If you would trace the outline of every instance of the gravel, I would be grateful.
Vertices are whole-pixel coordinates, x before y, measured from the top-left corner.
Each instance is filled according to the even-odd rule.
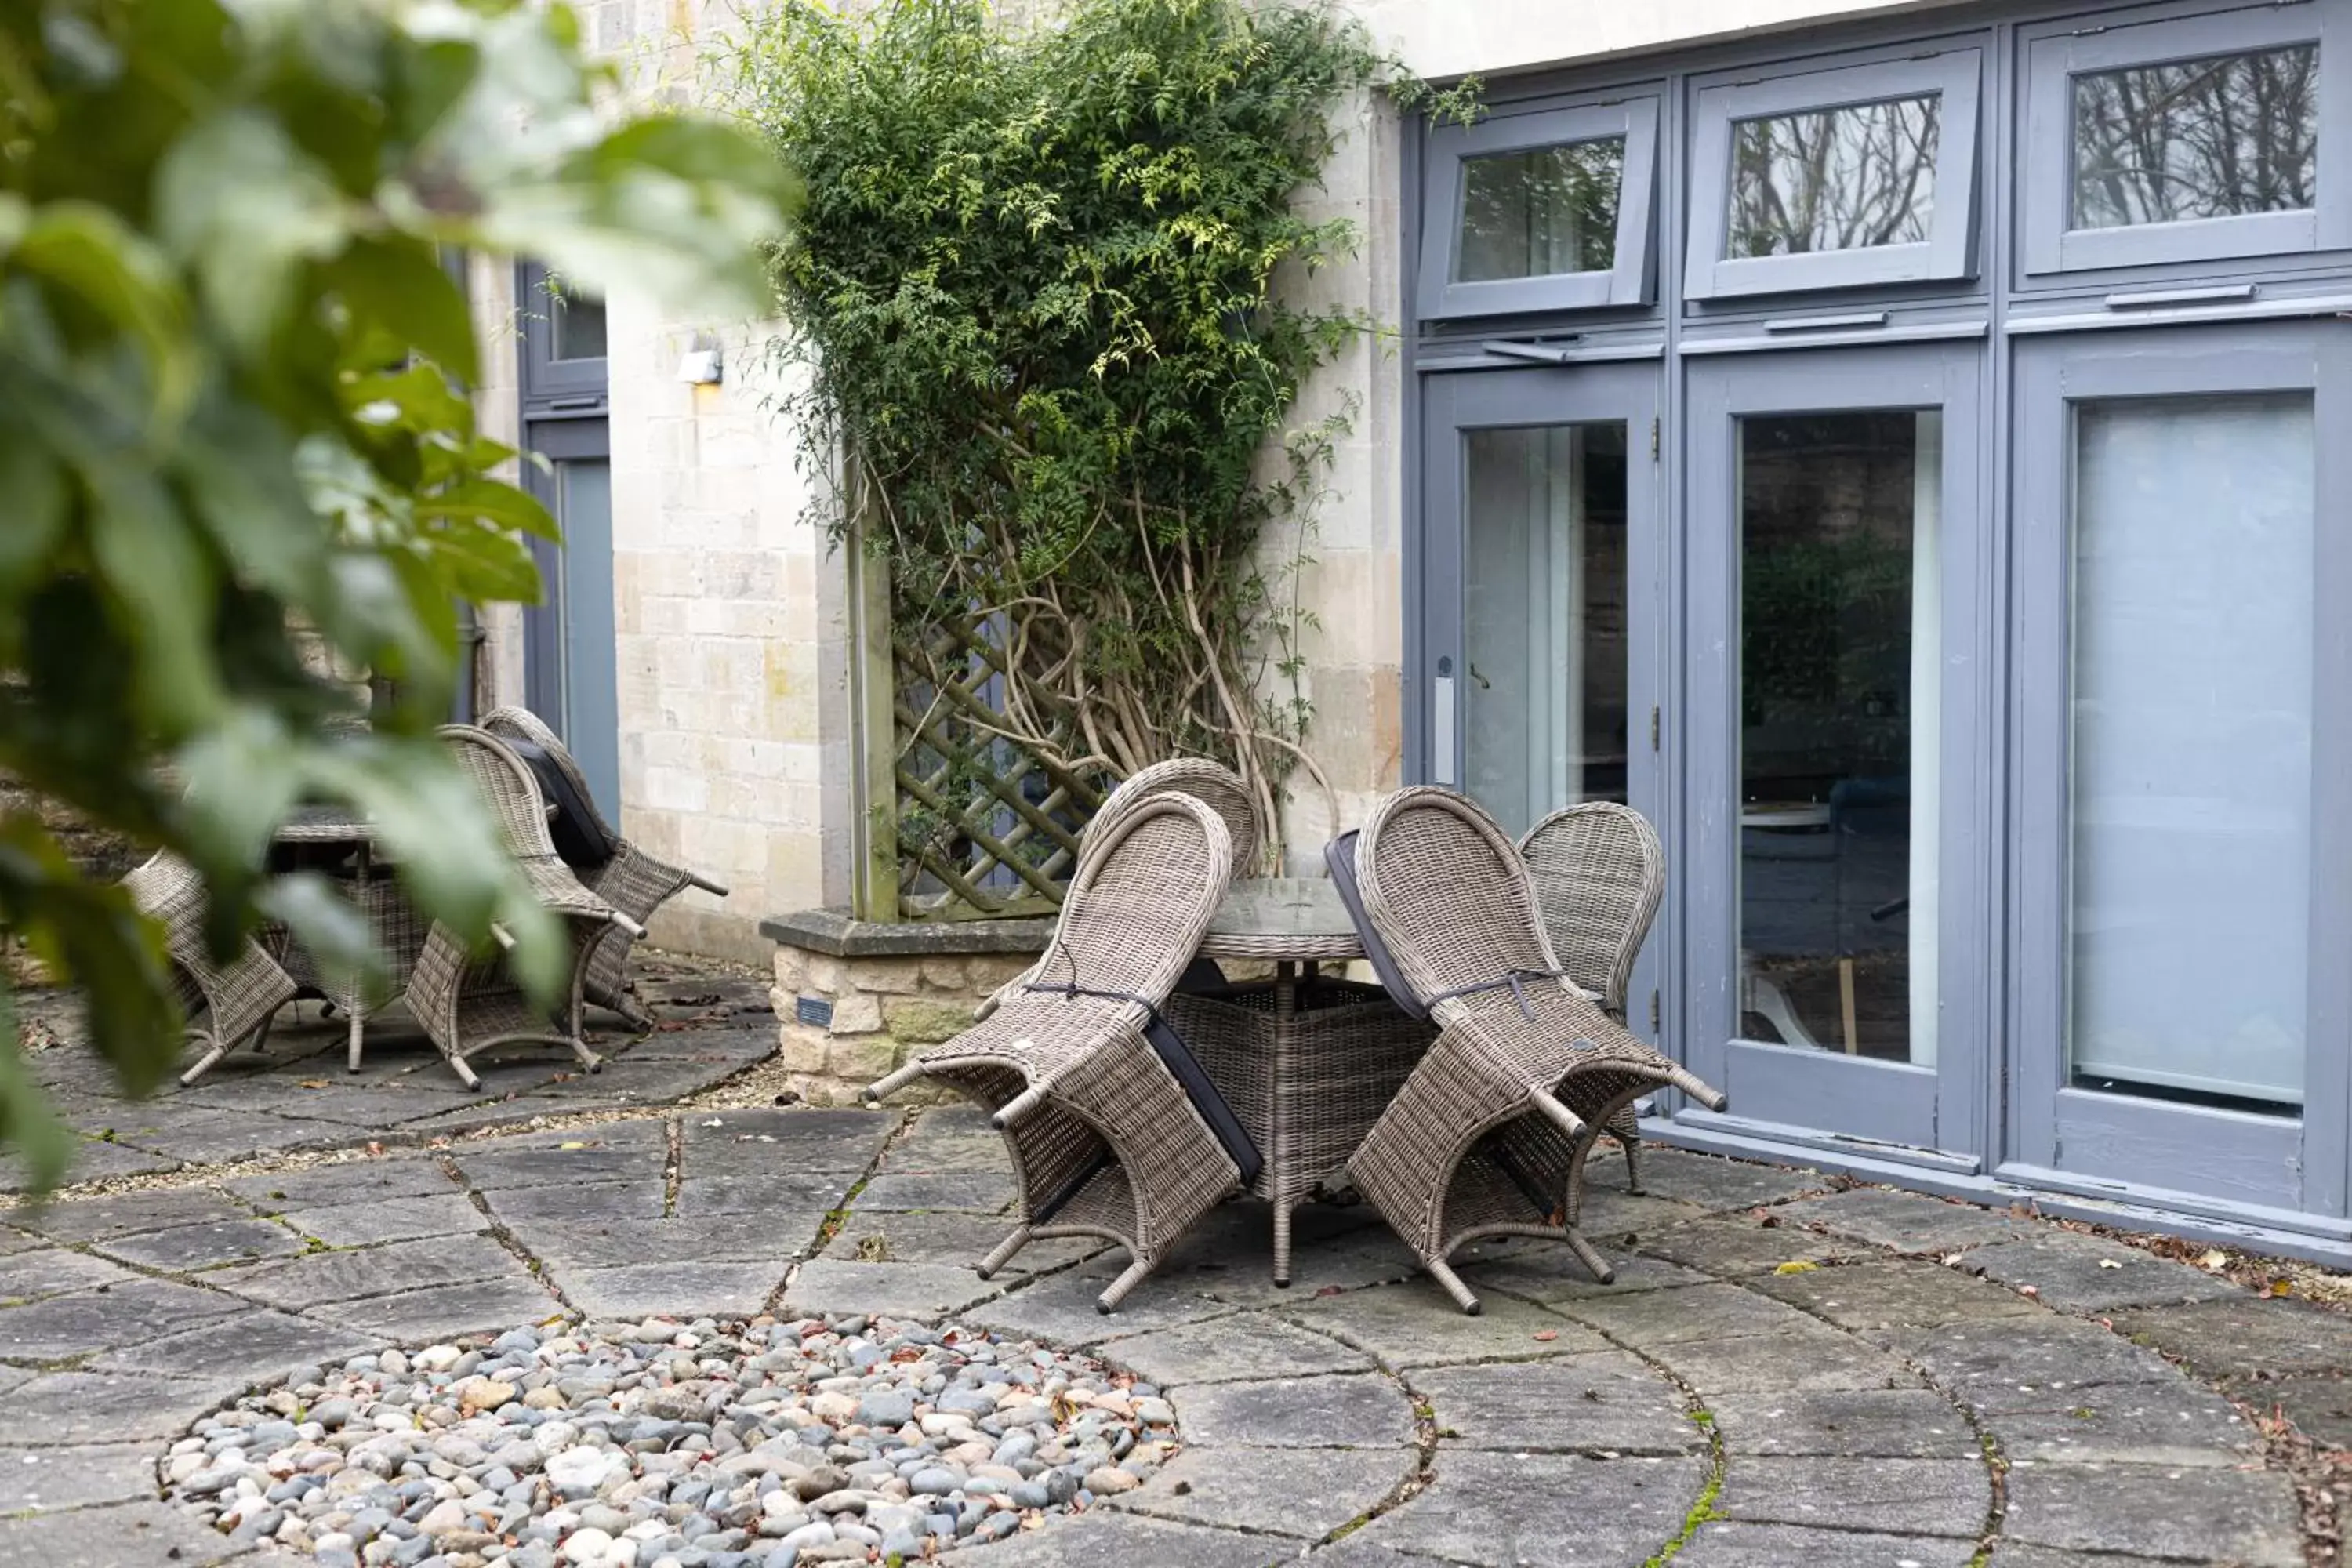
[[[793,1321],[694,1320],[516,1330],[489,1342],[358,1356],[317,1380],[253,1394],[199,1424],[162,1459],[161,1480],[171,1496],[241,1547],[268,1542],[323,1563],[373,1568],[782,1568],[798,1563],[906,1559],[1038,1526],[1141,1484],[1178,1448],[1171,1411],[1155,1390],[1077,1356],[973,1330],[849,1317]]]

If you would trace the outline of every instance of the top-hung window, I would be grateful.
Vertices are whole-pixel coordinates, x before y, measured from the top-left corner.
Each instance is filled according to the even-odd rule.
[[[2352,37],[2329,37],[2332,7],[2305,3],[2185,15],[2177,10],[2123,14],[2143,19],[2053,24],[2026,34],[2021,230],[2025,272],[2042,275],[2112,267],[2286,255],[2352,246]]]
[[[1972,274],[1980,50],[1970,46],[1913,58],[1717,81],[1696,93],[1685,295],[1695,300],[1964,278]]]
[[[1418,304],[1424,320],[1463,319],[1509,313],[1643,304],[1650,298],[1650,252],[1659,100],[1654,93],[1575,107],[1506,110],[1470,125],[1433,126],[1427,140],[1428,168]]]

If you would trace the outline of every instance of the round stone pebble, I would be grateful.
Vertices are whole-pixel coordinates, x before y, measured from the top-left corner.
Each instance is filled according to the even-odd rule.
[[[198,1424],[159,1461],[167,1493],[239,1547],[264,1546],[357,1568],[785,1568],[805,1563],[919,1558],[961,1544],[998,1540],[1145,1481],[1179,1447],[1172,1409],[1151,1390],[1085,1358],[976,1330],[853,1317],[791,1321],[706,1319],[518,1329],[488,1341],[356,1357],[320,1379],[252,1394]]]

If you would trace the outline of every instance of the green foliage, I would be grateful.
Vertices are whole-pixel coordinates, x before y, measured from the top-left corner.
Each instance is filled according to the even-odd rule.
[[[828,521],[886,558],[902,655],[930,665],[908,700],[919,707],[986,658],[1003,673],[994,731],[1067,773],[1123,773],[1171,753],[1205,752],[1239,766],[1269,808],[1308,714],[1288,674],[1302,616],[1281,601],[1306,548],[1304,521],[1342,420],[1288,427],[1303,379],[1375,325],[1359,312],[1301,303],[1297,281],[1352,249],[1353,225],[1297,210],[1341,139],[1334,113],[1377,87],[1419,97],[1353,24],[1325,6],[1232,0],[1085,0],[1028,29],[1000,22],[982,0],[884,0],[867,10],[783,0],[757,23],[735,59],[743,110],[810,183],[809,206],[773,263],[792,333],[774,351],[806,375],[790,404],[821,472],[843,475]],[[1286,551],[1260,544],[1280,520],[1301,522]],[[987,745],[991,721],[958,719],[964,745]],[[992,652],[975,656],[953,629],[977,626]],[[946,826],[921,812],[908,826],[933,837]]]
[[[264,874],[271,827],[304,796],[364,807],[422,908],[471,935],[509,921],[529,978],[551,979],[560,939],[502,863],[494,827],[430,735],[452,692],[458,603],[535,597],[526,536],[552,532],[542,508],[492,472],[513,454],[476,432],[470,402],[447,379],[474,377],[474,330],[440,247],[528,248],[567,274],[753,309],[765,298],[759,247],[780,232],[793,186],[770,153],[730,125],[677,116],[614,125],[590,106],[610,76],[584,61],[571,13],[497,0],[16,0],[0,13],[0,769],[99,824],[182,854],[207,880],[210,944],[222,955],[265,913],[347,962],[364,953],[365,932],[320,883]],[[0,921],[86,993],[93,1042],[134,1089],[156,1082],[179,1040],[158,936],[116,888],[86,883],[36,821],[0,821]],[[59,1174],[67,1150],[0,1018],[0,1135],[22,1146],[44,1183]],[[299,627],[343,665],[389,678],[400,693],[366,732],[322,729],[354,700],[305,668]]]

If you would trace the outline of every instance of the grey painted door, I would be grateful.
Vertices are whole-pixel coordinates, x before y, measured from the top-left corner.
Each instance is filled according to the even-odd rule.
[[[2352,579],[2352,537],[2342,525],[2352,486],[2352,342],[2341,331],[2299,322],[2048,337],[2021,346],[2014,408],[2017,473],[2017,1057],[2011,1089],[2011,1173],[2084,1192],[2187,1194],[2168,1199],[2346,1215],[2347,1038],[2352,1038],[2352,826],[2337,788],[2352,773],[2352,627],[2339,607]]]
[[[1685,1011],[1689,1061],[1730,1095],[1729,1115],[1743,1123],[1809,1129],[1937,1163],[1969,1165],[1982,1151],[1985,879],[1977,863],[1988,840],[1983,686],[1984,581],[1978,428],[1981,342],[1765,353],[1693,361],[1688,374],[1685,792]]]
[[[1661,822],[1657,736],[1659,492],[1654,440],[1658,368],[1648,362],[1435,374],[1427,380],[1423,628],[1418,644],[1429,751],[1423,777],[1465,789],[1517,837],[1551,809],[1586,800],[1624,801]],[[1652,974],[1635,974],[1633,1024],[1645,1030]]]

